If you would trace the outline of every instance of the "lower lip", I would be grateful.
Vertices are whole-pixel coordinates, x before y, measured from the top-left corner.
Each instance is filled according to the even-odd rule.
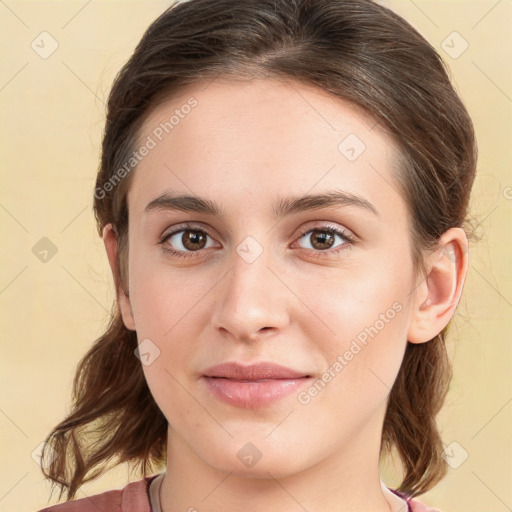
[[[205,380],[210,391],[220,400],[233,406],[245,408],[257,408],[266,406],[292,393],[310,381],[309,377],[290,379],[266,379],[254,381],[247,381],[223,378],[205,377]]]

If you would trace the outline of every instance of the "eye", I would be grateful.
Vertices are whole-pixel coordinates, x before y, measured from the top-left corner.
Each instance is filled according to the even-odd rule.
[[[181,225],[176,228],[170,233],[164,234],[158,243],[163,245],[164,249],[174,257],[186,258],[195,256],[194,252],[201,253],[203,249],[206,249],[219,246],[205,229],[189,225]],[[353,236],[346,231],[337,227],[326,225],[307,229],[303,231],[298,240],[299,245],[301,248],[310,250],[315,257],[320,257],[326,254],[337,253],[353,245],[356,241]]]
[[[346,246],[352,245],[356,241],[346,231],[332,226],[319,226],[303,232],[298,241],[303,243],[302,248],[314,250],[316,252],[325,252],[329,253],[334,252],[338,252]]]
[[[164,249],[179,257],[188,257],[188,253],[195,252],[212,247],[216,246],[209,234],[203,229],[196,228],[191,226],[180,226],[180,228],[163,236],[160,242],[164,247]]]

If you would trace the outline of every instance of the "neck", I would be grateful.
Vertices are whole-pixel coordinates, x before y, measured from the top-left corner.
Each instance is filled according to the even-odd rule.
[[[407,512],[407,504],[387,489],[381,481],[379,472],[380,430],[376,430],[375,435],[369,438],[368,432],[361,432],[359,436],[327,457],[300,471],[288,474],[282,468],[272,467],[255,476],[240,473],[238,469],[226,470],[216,469],[198,457],[175,431],[170,429],[168,435],[167,468],[161,490],[161,502],[162,512],[186,511],[191,512],[212,512],[220,510],[231,512],[242,510],[246,512],[260,512],[264,510],[279,510],[283,512],[295,512],[299,510],[331,512]]]

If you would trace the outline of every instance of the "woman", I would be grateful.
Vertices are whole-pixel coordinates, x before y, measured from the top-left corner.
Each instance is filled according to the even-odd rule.
[[[49,434],[45,474],[72,500],[81,484],[100,475],[110,465],[128,461],[140,464],[144,478],[122,489],[58,505],[45,510],[199,511],[232,510],[433,511],[415,498],[433,487],[446,473],[442,441],[435,421],[451,377],[445,347],[445,333],[461,297],[468,264],[467,206],[476,168],[476,146],[471,120],[454,90],[438,54],[404,19],[369,0],[190,0],[171,7],[152,24],[115,81],[109,99],[101,162],[94,193],[94,210],[118,293],[109,327],[80,363],[75,380],[73,411]],[[379,463],[395,449],[403,465],[402,484],[392,491],[380,480]]]

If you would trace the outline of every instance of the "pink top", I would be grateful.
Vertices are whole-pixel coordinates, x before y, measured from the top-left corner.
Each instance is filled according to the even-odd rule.
[[[129,484],[122,489],[109,491],[89,497],[79,499],[56,505],[43,509],[37,512],[152,512],[149,496],[149,485],[156,475]],[[408,512],[441,512],[437,509],[433,509],[418,501],[395,491],[391,491],[407,502],[408,506]]]

